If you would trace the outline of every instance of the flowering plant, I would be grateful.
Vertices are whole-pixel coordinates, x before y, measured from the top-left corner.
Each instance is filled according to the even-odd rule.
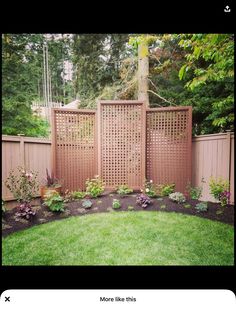
[[[17,172],[16,174],[14,170],[11,170],[8,177],[5,182],[6,187],[7,187],[19,203],[28,203],[35,197],[36,197],[39,191],[39,184],[37,178],[38,174],[35,172],[31,171],[27,171],[22,167],[17,167]]]
[[[144,191],[149,197],[153,197],[157,196],[157,193],[155,185],[154,185],[152,180],[148,181],[149,180],[145,180],[144,189]]]
[[[219,199],[222,207],[227,205],[228,204],[229,204],[230,199],[230,195],[231,193],[229,191],[225,190],[224,191],[220,193]]]
[[[151,204],[151,200],[150,199],[147,195],[143,194],[139,195],[137,198],[136,203],[140,205],[144,208],[145,208],[149,205]]]

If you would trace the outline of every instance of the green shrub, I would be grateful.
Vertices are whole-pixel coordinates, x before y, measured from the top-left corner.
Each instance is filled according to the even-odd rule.
[[[5,182],[6,187],[8,188],[15,198],[19,203],[29,203],[32,199],[36,197],[39,191],[39,183],[37,179],[38,174],[35,172],[31,171],[27,171],[22,167],[17,167],[16,170],[11,170]]]
[[[120,201],[117,199],[113,199],[112,208],[115,209],[119,209],[121,206]]]
[[[169,195],[169,199],[175,202],[180,203],[184,203],[186,200],[185,196],[180,192],[174,192],[176,193],[172,193]]]
[[[201,202],[197,204],[196,204],[195,208],[197,211],[198,212],[203,212],[207,211],[208,207],[208,206],[207,202]]]
[[[133,192],[133,189],[129,188],[128,185],[121,185],[119,186],[118,186],[116,191],[120,196],[124,196]]]
[[[189,183],[186,188],[188,192],[191,199],[195,200],[199,200],[202,195],[202,189],[204,188],[200,187],[191,187],[190,183]]]
[[[92,180],[88,179],[86,181],[86,190],[87,194],[94,198],[98,197],[99,196],[103,193],[104,189],[104,184],[101,178],[100,179],[98,175],[91,179]]]
[[[175,188],[175,184],[173,183],[174,184],[170,184],[160,185],[160,195],[163,196],[168,196],[172,193],[173,193]]]
[[[135,210],[134,209],[134,207],[130,205],[127,207],[128,212],[129,211]]]
[[[157,195],[157,189],[155,185],[154,185],[152,180],[148,181],[149,180],[145,180],[144,193],[150,197],[156,197]]]
[[[58,192],[54,191],[48,191],[45,196],[44,202],[43,205],[46,205],[49,209],[51,211],[60,212],[64,211],[64,206],[63,199]]]
[[[224,191],[228,191],[229,189],[229,181],[225,180],[221,177],[216,178],[212,177],[210,177],[209,185],[210,189],[210,193],[216,200],[220,201],[221,197],[221,195]]]
[[[2,212],[5,213],[6,212],[6,208],[5,203],[2,199]]]
[[[71,202],[78,199],[82,199],[86,196],[86,192],[78,191],[73,191],[69,192],[67,189],[65,192],[64,201],[65,203],[70,202]]]

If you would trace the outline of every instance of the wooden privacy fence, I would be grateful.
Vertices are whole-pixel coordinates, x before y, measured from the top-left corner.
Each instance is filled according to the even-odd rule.
[[[209,192],[209,178],[211,175],[215,177],[221,176],[230,181],[231,203],[234,203],[234,133],[224,133],[220,134],[204,135],[192,138],[192,186],[203,186],[203,195],[202,200],[209,201],[213,199]],[[46,168],[51,169],[51,141],[44,139],[24,137],[14,136],[2,136],[2,198],[5,200],[9,200],[14,199],[10,193],[6,188],[4,183],[11,169],[15,169],[18,165],[27,166],[32,170],[39,172],[39,177],[44,178]],[[202,184],[202,176],[206,182]],[[147,163],[149,159],[147,151]]]
[[[217,177],[222,177],[230,182],[231,203],[234,203],[234,133],[227,132],[227,133],[204,135],[193,137],[192,144],[192,186],[203,186],[203,191],[202,200],[211,201],[215,201],[213,197],[209,194],[209,180],[210,176]],[[202,178],[203,180],[206,183],[202,183]]]
[[[3,135],[2,138],[2,198],[5,200],[13,200],[14,198],[10,192],[6,187],[4,183],[9,174],[9,171],[19,166],[23,166],[30,170],[38,171],[39,178],[40,182],[46,175],[46,167],[51,171],[51,141],[47,139],[42,138],[38,138],[15,136],[7,136]]]

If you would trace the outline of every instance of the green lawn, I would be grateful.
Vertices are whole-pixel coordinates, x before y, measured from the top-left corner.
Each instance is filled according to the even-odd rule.
[[[118,212],[102,213],[73,217],[33,227],[29,229],[12,234],[2,240],[2,265],[8,265],[234,265],[234,227],[225,224],[197,217],[174,213],[156,212],[143,212]]]

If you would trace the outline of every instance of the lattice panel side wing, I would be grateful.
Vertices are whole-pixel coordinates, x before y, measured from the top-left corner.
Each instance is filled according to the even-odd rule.
[[[95,112],[86,112],[74,110],[68,111],[62,109],[58,110],[54,110],[54,119],[55,133],[54,137],[55,143],[55,167],[54,167],[56,175],[63,181],[63,190],[79,190],[77,189],[85,190],[85,183],[86,179],[91,178],[95,175],[97,170],[96,163],[96,149],[95,140],[96,142],[95,129]]]
[[[175,183],[176,187],[175,190],[181,192],[185,192],[187,183],[191,181],[191,135],[192,137],[191,128],[192,123],[191,116],[191,109],[187,108],[180,110],[175,109],[173,110],[163,110],[159,109],[155,110],[151,110],[147,112],[147,147],[146,151],[147,155],[147,163],[146,168],[147,174],[147,178],[158,184],[164,184]]]

